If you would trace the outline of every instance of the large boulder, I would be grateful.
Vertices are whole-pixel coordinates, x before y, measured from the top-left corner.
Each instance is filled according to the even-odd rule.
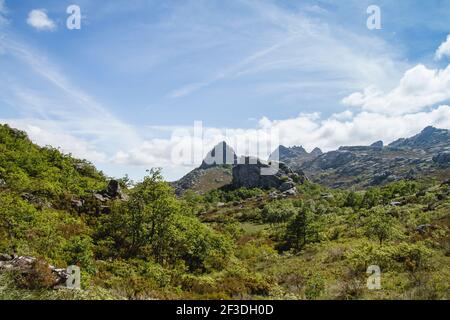
[[[124,201],[128,200],[128,199],[127,195],[123,192],[118,181],[113,179],[111,180],[110,180],[106,189],[99,192],[96,192],[93,194],[95,198],[101,202],[105,202],[109,200],[115,199],[124,200]]]
[[[277,162],[262,162],[261,160],[252,158],[246,157],[243,163],[235,165],[232,170],[233,178],[232,184],[233,188],[254,188],[269,189],[273,188],[280,189],[280,191],[286,191],[295,187],[295,183],[302,183],[307,179],[304,173],[300,171],[295,172],[283,163]]]

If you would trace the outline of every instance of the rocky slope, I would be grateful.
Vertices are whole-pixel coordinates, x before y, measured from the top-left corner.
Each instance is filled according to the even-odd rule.
[[[420,133],[410,138],[403,138],[393,142],[385,147],[380,140],[370,146],[353,146],[341,147],[337,150],[328,152],[318,156],[310,161],[293,163],[305,172],[312,181],[332,187],[353,187],[360,188],[372,185],[378,185],[402,179],[413,179],[425,177],[434,177],[440,179],[447,179],[450,175],[450,156],[450,131],[431,127],[427,127]]]
[[[316,148],[309,153],[301,146],[286,147],[281,144],[269,157],[269,161],[279,161],[284,163],[292,167],[299,167],[304,163],[308,161],[312,160],[322,154],[322,149]]]

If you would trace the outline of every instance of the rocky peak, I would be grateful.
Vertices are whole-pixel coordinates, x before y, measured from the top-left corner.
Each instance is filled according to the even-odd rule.
[[[207,154],[205,158],[199,168],[202,169],[206,169],[220,165],[233,165],[237,163],[237,157],[235,152],[224,140],[218,144],[209,152]]]
[[[424,129],[418,134],[410,138],[406,138],[399,139],[393,142],[388,146],[396,148],[421,149],[430,149],[443,144],[448,145],[450,144],[450,131],[445,129],[439,129],[429,126]]]
[[[319,156],[324,153],[322,151],[320,148],[317,147],[313,149],[310,153],[310,155],[317,156]]]
[[[383,141],[379,140],[380,141],[377,141],[371,144],[370,147],[377,148],[383,148],[384,146],[384,145]]]
[[[301,156],[306,155],[308,154],[305,149],[301,146],[286,147],[282,145],[281,144],[278,148],[273,151],[269,157],[269,161],[284,161],[287,159],[295,158]]]

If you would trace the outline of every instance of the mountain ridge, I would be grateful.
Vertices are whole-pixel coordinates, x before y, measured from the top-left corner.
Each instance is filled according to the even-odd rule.
[[[401,179],[414,179],[418,177],[431,176],[446,178],[450,177],[450,171],[448,162],[450,149],[450,131],[429,126],[417,134],[408,138],[400,138],[387,145],[380,140],[366,146],[341,146],[336,150],[332,150],[324,153],[317,147],[308,153],[302,146],[287,147],[280,145],[269,156],[268,161],[278,160],[290,167],[295,171],[304,172],[311,181],[331,187],[345,188],[350,187],[360,188],[387,183]],[[193,187],[197,190],[205,189],[200,187],[194,187],[203,184],[197,177],[206,175],[210,181],[214,174],[212,170],[218,171],[222,175],[221,180],[215,187],[220,187],[232,182],[231,168],[235,165],[239,158],[231,147],[222,142],[215,146],[233,155],[221,155],[234,161],[227,166],[219,166],[213,161],[211,165],[205,165],[205,159],[200,166],[189,173],[179,180],[173,183],[178,193]],[[213,155],[211,150],[206,157]],[[226,173],[223,177],[224,169]]]

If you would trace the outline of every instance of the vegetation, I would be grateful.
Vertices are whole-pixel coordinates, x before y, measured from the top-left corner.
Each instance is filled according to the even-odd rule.
[[[0,299],[244,299],[450,299],[450,186],[437,181],[400,181],[362,191],[333,190],[311,183],[297,185],[298,195],[289,197],[274,197],[272,191],[240,189],[232,191],[214,190],[202,195],[188,191],[180,199],[162,178],[159,169],[150,170],[142,182],[132,185],[127,177],[119,180],[127,199],[111,198],[100,200],[94,194],[106,188],[108,179],[87,162],[78,160],[49,147],[41,148],[31,143],[23,132],[0,125],[0,253],[38,257],[30,273],[0,271]],[[77,264],[82,269],[82,290],[52,290],[47,263],[61,268]],[[368,290],[366,270],[371,264],[381,267],[381,290]]]

